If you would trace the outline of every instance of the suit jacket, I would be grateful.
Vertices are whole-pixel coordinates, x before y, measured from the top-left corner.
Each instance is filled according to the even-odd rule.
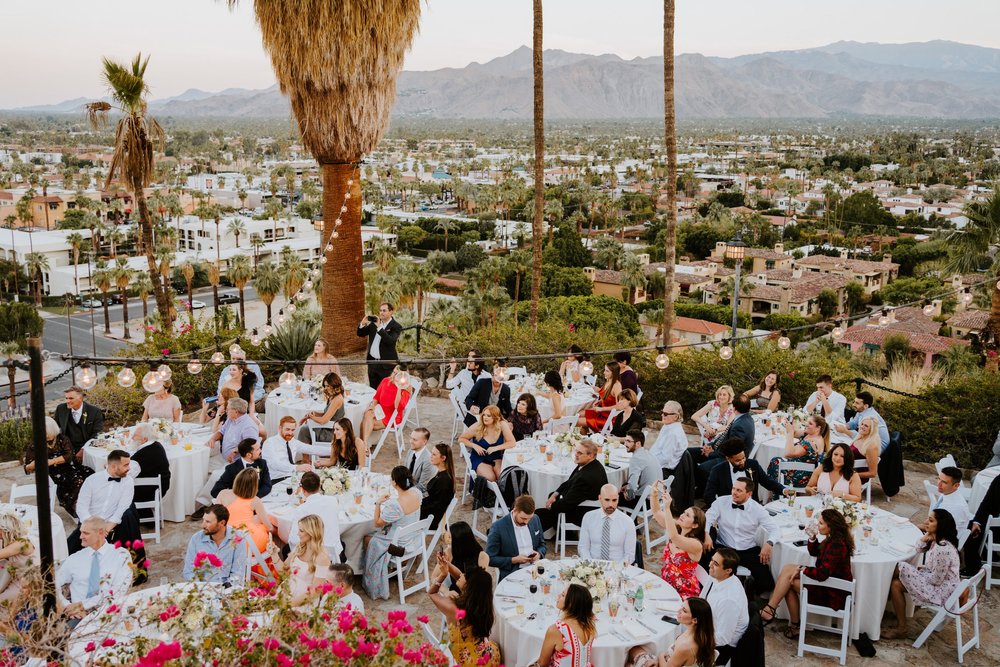
[[[102,411],[94,405],[84,402],[82,406],[82,414],[80,422],[77,426],[83,431],[84,437],[83,442],[74,442],[74,449],[78,451],[85,443],[103,431],[104,423],[104,416]],[[68,425],[72,420],[72,412],[65,403],[61,403],[55,408],[54,418],[58,425],[61,433],[66,434]]]
[[[706,503],[710,505],[716,498],[730,494],[732,490],[732,478],[730,464],[725,460],[713,468],[708,478],[706,485],[704,498]],[[758,495],[758,490],[761,485],[780,497],[785,487],[777,481],[767,476],[760,464],[754,459],[747,459],[743,476],[748,477],[755,485],[753,499],[759,502]]]
[[[370,322],[366,325],[358,328],[357,333],[358,337],[367,336],[368,342],[366,349],[366,358],[370,360],[374,358],[370,353],[373,340],[376,334],[380,334],[380,340],[379,351],[381,360],[393,361],[398,360],[398,354],[396,348],[397,341],[402,332],[402,327],[395,319],[391,319],[383,328],[378,328],[377,323]]]
[[[161,486],[161,498],[165,497],[170,487],[171,473],[167,456],[161,443],[154,441],[147,444],[140,449],[131,457],[132,461],[139,464],[140,469],[139,478],[152,478],[159,477]],[[136,502],[147,502],[152,500],[155,492],[149,487],[136,487],[134,498]]]
[[[592,508],[579,508],[579,503],[590,500],[597,500],[602,486],[608,483],[607,473],[602,463],[596,459],[577,469],[556,489],[559,496],[550,509],[555,513],[566,513],[568,517],[581,516]],[[570,518],[571,522],[578,523],[575,519]]]
[[[213,487],[210,494],[214,499],[223,490],[232,488],[236,475],[245,468],[243,458],[239,457],[225,467],[222,475]],[[259,471],[259,481],[257,497],[262,498],[268,495],[272,489],[272,484],[266,461],[262,458],[252,463],[250,467],[256,467]]]
[[[512,558],[518,555],[518,547],[512,518],[509,514],[493,524],[490,529],[487,538],[486,551],[489,557],[489,565],[498,569],[498,582],[514,572],[520,567],[511,562]],[[528,524],[528,528],[531,535],[533,549],[544,558],[546,550],[541,522],[537,516],[532,516]]]
[[[492,392],[492,378],[488,376],[478,379],[469,394],[465,399],[465,405],[468,410],[474,405],[479,407],[480,413],[488,406]],[[497,406],[505,419],[509,418],[512,411],[510,387],[502,382]],[[478,416],[470,413],[466,416],[465,423],[470,426],[476,423]]]
[[[744,445],[744,451],[748,459],[755,443],[755,423],[750,413],[744,413],[737,416],[720,438],[716,440],[716,444],[720,444],[729,438],[735,437],[742,438]]]
[[[430,446],[428,445],[420,452],[411,474],[414,481],[414,485],[419,488],[425,498],[429,495],[427,486],[429,481],[439,472],[430,461]],[[409,466],[409,458],[412,453],[408,453],[403,465]]]

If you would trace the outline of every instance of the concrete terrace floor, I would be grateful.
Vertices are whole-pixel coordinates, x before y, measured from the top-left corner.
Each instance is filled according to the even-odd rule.
[[[932,616],[927,610],[918,610],[910,622],[911,632],[908,640],[881,640],[875,644],[877,656],[871,659],[862,658],[853,646],[848,647],[848,665],[897,665],[907,663],[918,667],[957,663],[954,624],[950,622],[932,636],[921,649],[912,648],[912,642]],[[190,520],[184,523],[165,523],[160,544],[147,543],[147,553],[152,562],[149,585],[158,585],[162,576],[173,582],[179,580],[184,553],[190,535],[198,529],[198,524]],[[933,467],[907,463],[907,486],[889,503],[877,486],[872,492],[873,503],[918,523],[926,516],[927,501],[920,480],[933,477]],[[1000,665],[1000,592],[993,590],[985,594],[979,605],[981,648],[965,655],[965,665]],[[779,631],[785,627],[785,622],[776,621],[765,629],[767,665],[788,664],[794,661],[803,666],[836,664],[836,659],[806,654],[805,658],[796,658],[796,642],[785,638]],[[421,424],[430,429],[433,442],[449,438],[452,428],[452,413],[448,399],[423,395],[420,400]],[[383,614],[389,610],[401,608],[414,613],[436,616],[434,608],[424,593],[410,594],[405,605],[399,605],[395,583],[390,584],[391,600],[374,602],[366,599],[368,613]],[[0,497],[6,498],[12,483],[30,483],[33,478],[24,475],[20,467],[7,465],[0,469]],[[396,463],[391,445],[385,447],[372,468],[386,474]],[[471,521],[471,497],[454,512],[453,521]],[[811,633],[812,639],[831,647],[836,646],[836,637],[822,633]],[[645,560],[646,570],[659,574],[659,559],[655,552]],[[57,505],[57,511],[63,519],[67,535],[75,528],[70,519]],[[456,456],[457,475],[461,480],[464,469],[462,458]],[[970,622],[966,621],[963,635],[968,639],[971,628]],[[366,598],[358,577],[356,591]],[[886,616],[892,617],[891,609]],[[618,667],[599,665],[595,667]]]

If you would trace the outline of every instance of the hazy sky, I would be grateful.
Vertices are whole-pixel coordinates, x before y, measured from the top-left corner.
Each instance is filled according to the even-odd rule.
[[[155,97],[167,97],[191,88],[215,91],[229,87],[264,88],[275,82],[252,15],[252,0],[246,0],[232,13],[221,0],[3,0],[0,15],[4,27],[0,41],[0,108],[57,102],[82,96],[93,97],[103,94],[99,78],[101,56],[125,59],[140,51],[153,55],[147,73]],[[841,0],[677,0],[676,52],[728,56],[774,50],[806,48],[841,40],[900,42],[945,39],[1000,49],[1000,2],[989,0]],[[531,43],[532,15],[530,0],[428,0],[424,5],[420,31],[406,60],[405,69],[461,67],[473,61],[483,62]],[[652,0],[545,0],[545,47],[588,53],[615,53],[626,58],[662,54],[662,3]]]

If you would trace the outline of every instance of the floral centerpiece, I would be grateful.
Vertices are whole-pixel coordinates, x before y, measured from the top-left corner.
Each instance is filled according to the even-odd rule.
[[[801,407],[792,409],[790,413],[792,421],[796,425],[802,425],[809,419],[810,415],[804,408]]]
[[[537,374],[529,374],[523,377],[519,392],[520,393],[526,393],[537,394],[546,391],[546,387],[544,381],[544,376],[536,373]]]
[[[553,443],[558,447],[563,455],[567,455],[574,447],[586,438],[575,428],[567,432],[556,434],[553,438]]]
[[[350,489],[350,478],[349,471],[345,468],[338,466],[321,468],[317,471],[321,481],[321,490],[324,495],[339,495],[346,492]]]
[[[571,567],[563,569],[560,573],[560,578],[568,583],[581,585],[589,590],[595,601],[599,601],[608,595],[609,587],[605,569],[605,562],[584,560]]]
[[[829,507],[833,508],[843,515],[847,524],[852,530],[857,528],[860,524],[862,518],[857,503],[845,500],[841,498],[833,498],[829,503]]]
[[[158,438],[168,439],[175,434],[175,431],[172,422],[163,418],[153,418],[148,421],[148,423]]]

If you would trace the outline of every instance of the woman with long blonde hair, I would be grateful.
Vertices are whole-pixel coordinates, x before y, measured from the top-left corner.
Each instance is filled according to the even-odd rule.
[[[329,344],[324,338],[320,337],[315,341],[313,353],[306,359],[303,372],[304,377],[309,378],[313,378],[318,376],[324,377],[330,373],[342,374],[341,372],[337,358],[329,353]]]
[[[299,519],[298,527],[299,542],[290,553],[283,566],[279,566],[279,570],[284,569],[289,571],[289,590],[292,606],[300,606],[312,595],[322,594],[322,583],[330,581],[329,569],[331,562],[328,552],[323,544],[325,527],[321,518],[316,515],[307,515]]]
[[[490,404],[482,410],[477,422],[467,429],[459,438],[459,444],[469,449],[471,467],[477,475],[491,481],[497,481],[502,467],[503,452],[517,444],[509,422],[504,420],[498,407]]]
[[[850,445],[851,450],[855,458],[855,471],[863,481],[877,476],[881,447],[881,441],[879,435],[879,424],[877,419],[871,415],[861,420],[858,427],[858,435]]]

